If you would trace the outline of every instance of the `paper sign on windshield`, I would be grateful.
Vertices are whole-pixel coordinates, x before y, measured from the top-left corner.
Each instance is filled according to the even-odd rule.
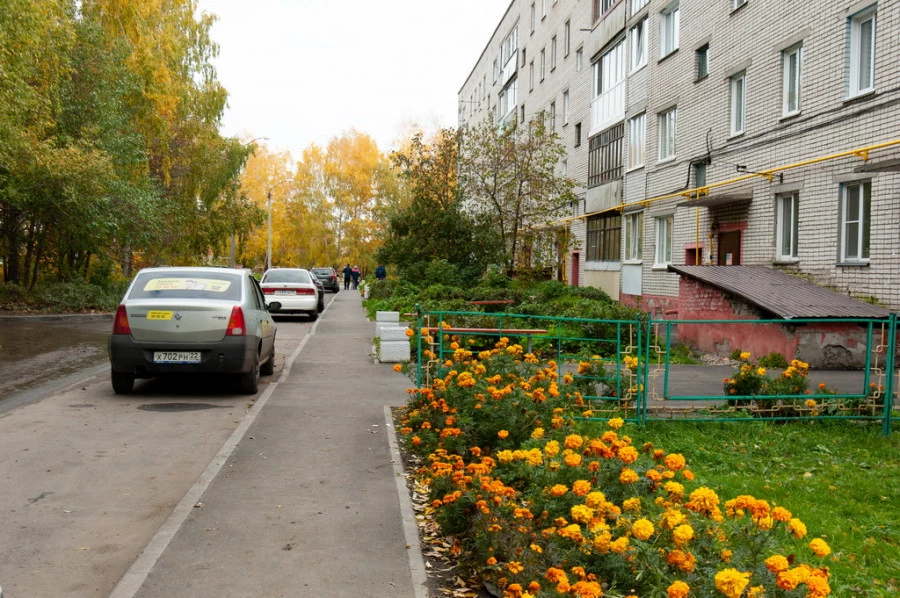
[[[156,278],[148,281],[143,290],[146,292],[155,291],[187,290],[204,291],[223,293],[227,291],[231,285],[231,281],[217,279],[172,277],[174,278]]]

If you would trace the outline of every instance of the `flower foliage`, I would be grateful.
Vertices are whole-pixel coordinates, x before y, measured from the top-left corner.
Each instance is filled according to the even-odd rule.
[[[569,377],[561,375],[556,362],[543,363],[503,338],[492,350],[475,354],[459,348],[429,388],[412,389],[401,432],[409,448],[422,459],[416,476],[430,491],[430,512],[447,535],[455,535],[469,565],[509,597],[564,596],[588,597],[611,596],[726,596],[730,598],[791,595],[817,597],[830,595],[828,570],[821,562],[832,550],[820,537],[805,545],[806,526],[785,508],[749,495],[724,500],[712,489],[697,482],[683,455],[647,444],[639,444],[623,432],[624,420],[612,417],[602,429],[573,417],[583,413],[584,401]]]

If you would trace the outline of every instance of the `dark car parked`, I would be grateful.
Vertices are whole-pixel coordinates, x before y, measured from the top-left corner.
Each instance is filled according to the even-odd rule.
[[[324,288],[335,293],[339,292],[340,288],[338,276],[335,270],[329,267],[316,267],[311,269],[311,272],[315,275],[317,279],[321,281]]]

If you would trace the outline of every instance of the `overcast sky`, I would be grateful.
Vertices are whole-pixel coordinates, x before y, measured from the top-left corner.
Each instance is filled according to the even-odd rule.
[[[457,95],[509,5],[511,0],[298,0],[199,0],[199,9],[219,16],[211,37],[220,45],[220,54],[215,62],[219,79],[229,92],[229,106],[223,120],[223,135],[271,138],[266,144],[276,151],[289,150],[297,159],[303,149],[313,143],[322,144],[352,128],[371,135],[385,152],[401,131],[414,121],[427,129],[457,125]]]

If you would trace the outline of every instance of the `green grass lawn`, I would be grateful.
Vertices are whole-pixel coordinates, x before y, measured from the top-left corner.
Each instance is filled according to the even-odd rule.
[[[831,587],[835,596],[900,596],[900,432],[884,438],[880,424],[863,424],[846,422],[793,422],[780,424],[763,422],[702,423],[682,422],[651,422],[643,429],[630,425],[626,428],[637,444],[649,442],[668,451],[682,453],[699,481],[716,490],[723,501],[746,493],[789,509],[807,525],[811,537],[823,537],[834,550],[827,562],[832,574]]]

